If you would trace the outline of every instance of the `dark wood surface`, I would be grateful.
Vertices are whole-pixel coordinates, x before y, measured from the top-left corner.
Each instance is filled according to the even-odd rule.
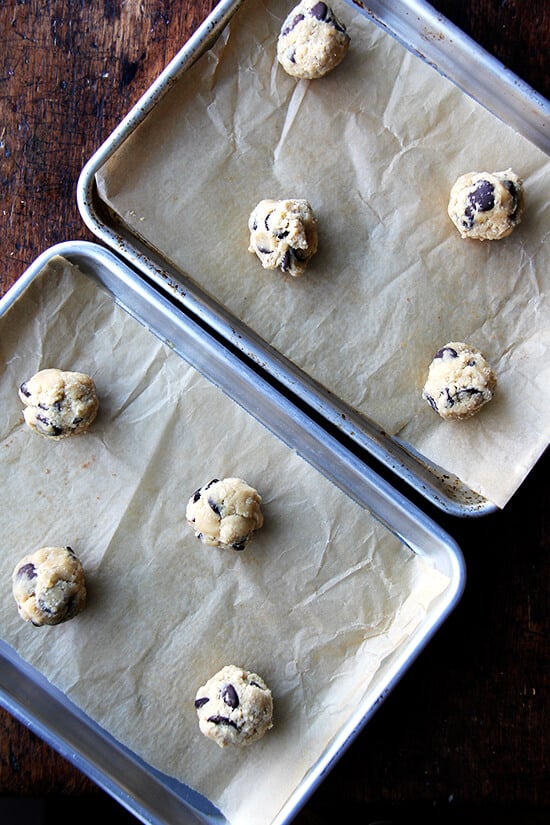
[[[549,744],[550,649],[548,637],[550,465],[547,453],[503,512],[465,522],[427,509],[459,542],[467,559],[468,581],[463,601],[298,816],[297,825],[320,825],[353,819],[358,822],[409,822],[415,814],[425,822],[543,823],[550,813]],[[0,208],[1,288],[5,291],[43,249],[68,238],[93,240],[76,210],[75,187],[81,168],[214,5],[213,0],[2,0],[0,7]],[[85,811],[108,812],[113,821],[134,821],[115,802],[5,711],[0,711],[0,822],[10,825],[26,812],[34,822],[78,820]],[[546,0],[438,0],[433,4],[538,91],[549,97],[550,2]]]

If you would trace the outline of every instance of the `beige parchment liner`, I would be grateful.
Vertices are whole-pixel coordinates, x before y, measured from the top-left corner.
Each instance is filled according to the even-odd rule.
[[[0,615],[2,637],[95,720],[152,765],[203,793],[234,823],[268,823],[350,715],[387,656],[422,628],[434,600],[450,585],[447,577],[407,548],[367,513],[113,302],[111,297],[63,258],[55,257],[0,321],[2,428],[1,592]],[[235,663],[260,673],[273,690],[276,726],[262,741],[243,751],[223,751],[200,735],[193,703],[196,689],[224,664]],[[47,544],[71,545],[84,564],[89,590],[89,607],[75,619],[57,627],[36,628],[19,619],[11,591],[11,572],[21,556]],[[96,380],[101,405],[98,417],[88,434],[55,443],[37,435],[24,425],[17,385],[46,365],[86,371]],[[243,554],[204,547],[185,524],[185,504],[195,489],[214,476],[241,475],[262,493],[265,525]]]
[[[505,504],[548,443],[550,434],[549,315],[547,292],[550,275],[550,162],[548,157],[461,92],[457,88],[346,4],[332,4],[351,34],[352,46],[342,65],[319,81],[295,81],[276,62],[276,36],[290,3],[247,0],[212,50],[182,77],[98,174],[99,191],[121,219],[219,302],[293,362],[351,406],[498,505]],[[469,171],[495,171],[512,167],[525,181],[527,210],[521,227],[508,239],[492,243],[462,240],[446,215],[449,191],[457,176]],[[319,218],[320,248],[305,276],[298,280],[265,270],[248,250],[247,216],[259,200],[266,197],[306,197]],[[475,418],[458,424],[440,421],[420,396],[429,364],[436,350],[453,339],[479,346],[499,374],[498,397]]]

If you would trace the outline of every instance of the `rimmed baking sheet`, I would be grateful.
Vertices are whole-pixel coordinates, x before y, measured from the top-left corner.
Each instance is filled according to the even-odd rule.
[[[447,535],[281,398],[108,252],[92,245],[70,243],[46,252],[2,301],[0,322],[3,371],[0,386],[4,414],[1,434],[4,505],[0,517],[6,541],[1,556],[1,638],[17,655],[2,651],[6,667],[0,674],[0,692],[8,708],[33,722],[33,695],[37,702],[36,729],[50,734],[50,741],[138,814],[147,809],[158,823],[173,804],[200,817],[213,805],[232,823],[287,823],[330,764],[338,756],[458,600],[464,583],[461,552]],[[197,687],[224,664],[237,663],[263,674],[275,695],[275,728],[260,743],[242,752],[225,752],[199,735],[193,701]],[[63,626],[36,628],[19,620],[11,592],[11,571],[21,556],[44,544],[69,544],[80,557],[87,573],[89,603],[84,612]],[[88,434],[54,443],[31,432],[23,422],[16,386],[46,365],[83,370],[95,378],[101,402],[100,413]],[[262,492],[265,526],[244,553],[230,553],[204,547],[185,524],[185,504],[194,489],[214,475],[241,475]],[[86,731],[71,757],[79,729]],[[201,794],[199,805],[188,787]],[[67,718],[60,712],[67,697]],[[208,378],[192,363],[199,361]]]
[[[78,191],[83,217],[93,230],[224,335],[438,506],[460,515],[481,513],[504,506],[548,443],[550,429],[547,380],[549,247],[547,239],[550,163],[546,154],[497,118],[361,14],[338,0],[334,7],[352,34],[352,49],[341,66],[321,81],[296,81],[284,75],[274,56],[275,39],[289,3],[246,0],[208,53],[196,58],[220,29],[209,23],[181,54],[85,168]],[[446,215],[447,193],[458,174],[475,169],[497,170],[511,166],[525,179],[528,209],[522,226],[506,241],[484,244],[461,240]],[[247,218],[261,197],[307,196],[319,215],[321,244],[308,274],[298,281],[265,272],[248,252]],[[483,350],[499,375],[498,398],[476,418],[456,425],[440,421],[420,398],[427,367],[435,351],[450,340],[467,340]],[[469,41],[446,42],[448,62],[454,49],[457,71],[472,51]],[[424,34],[426,61],[442,39],[428,35],[418,14],[417,29]],[[498,75],[488,61],[491,89],[497,99]],[[532,100],[518,88],[517,95],[532,108]],[[476,59],[483,66],[483,51],[476,50]]]

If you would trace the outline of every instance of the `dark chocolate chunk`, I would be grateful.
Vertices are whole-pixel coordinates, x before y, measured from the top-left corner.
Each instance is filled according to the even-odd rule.
[[[200,697],[196,699],[195,700],[194,705],[196,709],[198,709],[210,701],[208,697]]]
[[[260,685],[255,681],[250,681],[250,685],[257,687],[258,689],[265,690],[265,688]]]
[[[219,482],[219,479],[217,478],[212,478],[204,488],[206,490],[210,488],[214,484]]]
[[[280,240],[283,239],[288,236],[289,232],[288,230],[284,230],[282,231],[276,232],[274,233],[276,238]]]
[[[487,212],[494,208],[494,185],[488,181],[482,180],[476,184],[475,188],[468,196],[468,202],[480,212]]]
[[[466,388],[462,388],[457,390],[456,395],[458,400],[463,395],[467,395],[471,396],[481,394],[481,390],[473,387],[468,387]]]
[[[272,250],[268,249],[269,248],[258,247],[258,252],[261,254],[270,255]]]
[[[329,10],[327,5],[323,2],[317,2],[310,10],[310,14],[317,19],[321,21],[326,20]]]
[[[31,579],[36,578],[37,575],[35,565],[31,563],[26,563],[19,568],[17,572],[17,576],[21,578],[25,577],[26,578]]]
[[[214,724],[219,725],[231,726],[238,730],[237,724],[232,720],[226,717],[219,715],[215,715],[208,718],[207,721]]]
[[[222,516],[222,509],[220,503],[215,500],[211,497],[208,497],[208,504],[209,506],[220,519]]]
[[[443,347],[435,354],[434,358],[443,358],[447,356],[454,358],[458,357],[458,353],[454,348],[450,347]]]
[[[294,29],[296,25],[304,19],[304,14],[297,14],[292,20],[289,24],[282,32],[283,37],[287,35]]]
[[[290,250],[287,250],[284,255],[280,265],[281,270],[284,272],[288,272],[290,268],[291,257]]]
[[[38,600],[37,605],[41,612],[45,614],[51,615],[54,611],[42,600]]]
[[[229,683],[224,685],[221,689],[220,694],[225,704],[234,709],[239,706],[239,698],[237,692],[232,684]]]
[[[41,423],[47,428],[52,431],[44,434],[53,436],[57,436],[62,434],[63,430],[52,422],[47,418],[40,415],[36,415],[36,420]]]
[[[432,408],[435,412],[439,412],[438,411],[437,405],[434,398],[430,395],[426,395],[426,399]]]
[[[519,205],[519,201],[518,192],[517,188],[513,181],[506,179],[503,182],[503,184],[506,188],[510,194],[512,198],[512,209],[510,213],[510,218],[514,219],[517,213]]]
[[[193,501],[193,503],[195,503],[200,499],[201,495],[201,487],[194,492],[192,499]]]
[[[28,390],[26,382],[23,382],[20,386],[20,392],[27,397],[31,397],[31,392]]]
[[[247,545],[249,538],[250,537],[246,536],[234,542],[231,546],[234,550],[239,551],[240,551],[244,550]]]

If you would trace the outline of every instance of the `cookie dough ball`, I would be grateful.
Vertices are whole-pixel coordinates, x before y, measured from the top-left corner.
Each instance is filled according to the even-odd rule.
[[[24,418],[29,427],[41,435],[57,440],[85,431],[91,425],[97,414],[99,405],[94,381],[87,375],[79,372],[63,371],[59,369],[43,369],[19,386],[19,397],[25,405]]]
[[[70,547],[44,547],[22,558],[15,568],[12,577],[12,591],[17,604],[19,615],[26,621],[36,626],[57,625],[74,617],[85,607],[87,594],[84,573],[81,563]]]
[[[510,169],[505,171],[492,173],[482,172],[469,173],[459,177],[451,190],[448,208],[448,214],[462,237],[480,240],[498,240],[508,236],[521,221],[523,209],[523,181]]]
[[[263,517],[261,509],[261,497],[255,489],[239,478],[227,478],[222,480],[214,479],[194,493],[187,504],[186,513],[187,520],[194,530],[196,536],[205,544],[226,549],[244,550],[251,538],[254,531],[263,526]]]
[[[246,746],[259,739],[272,727],[273,703],[271,692],[261,677],[236,666],[228,665],[213,676],[196,692],[195,705],[198,714],[200,731],[223,748],[229,745]]]
[[[477,413],[482,406],[492,399],[496,388],[496,376],[482,354],[476,349],[460,342],[450,342],[437,352],[429,368],[428,377],[423,389],[423,397],[442,418],[447,420],[468,418]]]
[[[313,0],[303,0],[290,13],[283,23],[277,44],[277,56],[280,63],[288,74],[299,78],[314,79],[322,77],[337,66],[344,59],[350,44],[350,38],[344,25],[339,22],[331,8],[327,4]]]
[[[259,202],[251,214],[249,220],[250,240],[249,251],[257,255],[264,269],[278,269],[295,277],[303,275],[308,263],[317,250],[318,241],[317,222],[309,202],[303,199],[276,200],[266,199]]]

